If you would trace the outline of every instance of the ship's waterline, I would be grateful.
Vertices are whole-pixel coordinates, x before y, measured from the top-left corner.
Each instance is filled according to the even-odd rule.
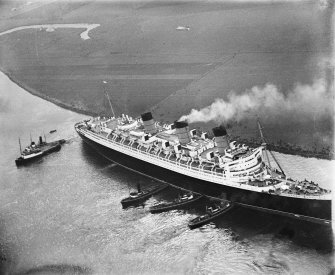
[[[2,129],[0,136],[1,143],[0,218],[1,268],[12,273],[26,273],[41,270],[45,272],[59,270],[71,272],[90,272],[94,274],[129,273],[166,274],[226,272],[235,273],[277,273],[328,274],[332,267],[332,253],[329,249],[331,234],[325,226],[316,225],[247,210],[239,209],[216,222],[216,227],[212,224],[201,229],[192,231],[187,228],[187,222],[202,210],[175,211],[154,215],[149,213],[147,207],[161,200],[177,196],[172,189],[147,201],[145,208],[135,208],[123,211],[119,202],[138,183],[147,187],[158,183],[107,162],[77,138],[72,124],[87,117],[60,108],[39,98],[30,95],[13,83],[4,75],[0,73],[1,103],[5,102],[0,118]],[[48,140],[62,138],[71,138],[60,151],[45,158],[27,167],[17,169],[13,160],[19,153],[17,137],[21,136],[24,142],[28,143],[30,130],[34,139],[44,130]],[[306,170],[306,179],[317,173],[332,173],[327,163],[331,162],[284,155],[282,163],[287,159],[297,163],[303,161],[309,167],[315,167],[315,171]],[[296,177],[302,172],[293,165],[289,176]],[[282,234],[283,229],[295,230],[292,238]],[[58,129],[55,134],[47,134],[49,129]],[[277,237],[278,233],[285,238]]]
[[[194,131],[188,132],[188,124],[184,122],[175,122],[176,130],[167,125],[161,126],[154,122],[151,113],[142,114],[142,120],[134,120],[126,116],[117,119],[98,118],[76,124],[75,129],[83,139],[103,156],[135,171],[175,185],[187,186],[194,191],[217,197],[224,195],[226,199],[239,203],[265,208],[277,211],[291,212],[295,214],[328,220],[331,220],[331,197],[330,190],[326,190],[311,182],[296,182],[286,178],[280,173],[274,171],[271,165],[267,166],[263,159],[264,147],[254,149],[231,142],[221,143],[221,139],[228,134],[223,127],[213,129],[216,142],[204,137],[197,136]],[[218,146],[225,146],[222,154],[217,151]]]

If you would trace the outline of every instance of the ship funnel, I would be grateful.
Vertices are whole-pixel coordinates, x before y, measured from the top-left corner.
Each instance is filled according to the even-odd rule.
[[[187,122],[183,121],[175,121],[174,124],[176,130],[175,131],[176,134],[179,140],[180,144],[184,145],[190,142],[191,140],[189,133],[188,124]]]
[[[217,147],[219,153],[222,154],[224,153],[226,148],[229,148],[229,143],[227,135],[227,132],[224,126],[221,125],[212,129],[214,136],[215,136],[215,140]]]
[[[39,136],[39,144],[42,144],[43,143],[42,136]]]
[[[155,134],[157,131],[155,124],[155,122],[152,116],[151,112],[149,112],[142,114],[141,117],[142,118],[145,130],[146,133]]]

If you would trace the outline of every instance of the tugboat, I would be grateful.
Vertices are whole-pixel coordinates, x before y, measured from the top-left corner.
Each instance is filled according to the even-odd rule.
[[[138,184],[137,188],[138,188],[137,192],[130,192],[129,197],[125,198],[121,200],[122,207],[125,208],[129,207],[131,205],[138,204],[145,201],[153,195],[165,189],[169,186],[168,184],[164,184],[154,188],[150,190],[141,190],[140,184]]]
[[[147,112],[136,118],[123,114],[117,118],[113,112],[113,117],[97,117],[77,123],[75,129],[81,138],[98,153],[112,162],[130,170],[157,180],[202,194],[208,196],[219,198],[222,193],[226,193],[226,199],[240,205],[262,209],[276,213],[289,213],[301,216],[307,216],[315,220],[321,219],[329,222],[331,218],[331,209],[332,195],[331,190],[327,190],[310,181],[306,184],[298,180],[289,179],[272,152],[267,149],[267,143],[263,136],[262,128],[258,120],[258,126],[261,137],[262,144],[255,148],[231,139],[224,125],[219,125],[211,130],[214,136],[212,139],[207,132],[203,132],[197,129],[190,129],[187,121],[176,121],[171,124],[164,124],[154,120],[151,112]],[[276,163],[270,162],[270,154]]]
[[[188,205],[197,201],[204,197],[203,195],[198,194],[191,192],[190,192],[178,197],[175,201],[168,203],[164,203],[152,206],[151,208],[150,206],[150,212],[153,213],[158,213],[175,209]]]
[[[39,158],[52,152],[59,151],[61,148],[61,144],[65,143],[65,140],[63,139],[48,143],[47,144],[46,139],[44,142],[41,136],[39,138],[39,143],[36,144],[34,141],[31,141],[30,145],[28,146],[23,150],[21,148],[21,143],[19,138],[20,152],[20,157],[18,157],[15,161],[16,165],[18,166],[26,164],[31,162]]]
[[[206,224],[215,219],[221,215],[227,212],[231,209],[233,208],[233,203],[228,201],[227,202],[217,205],[213,208],[214,207],[206,207],[206,212],[208,212],[204,215],[197,217],[189,222],[189,224],[188,224],[190,229],[194,229]]]

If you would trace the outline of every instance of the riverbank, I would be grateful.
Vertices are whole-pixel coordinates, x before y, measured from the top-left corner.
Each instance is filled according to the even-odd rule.
[[[39,97],[52,103],[58,106],[63,108],[77,113],[86,115],[91,116],[96,116],[99,114],[98,113],[85,109],[84,110],[81,106],[77,105],[68,104],[59,100],[60,99],[53,98],[36,90],[30,87],[23,82],[20,82],[14,75],[7,71],[2,67],[0,65],[0,70],[13,82],[15,83],[26,91],[35,96]]]
[[[19,86],[28,92],[35,96],[37,96],[54,104],[65,109],[81,114],[92,116],[96,116],[103,114],[95,112],[92,110],[85,109],[79,104],[69,104],[58,99],[53,98],[40,92],[35,89],[33,89],[24,83],[20,82],[17,78],[2,68],[0,67],[1,71],[6,74],[9,78]],[[308,158],[315,158],[320,159],[331,160],[335,159],[334,153],[328,150],[319,152],[302,149],[300,146],[283,142],[280,143],[280,144],[271,142],[267,144],[269,150],[281,153],[292,155],[296,155]],[[253,138],[245,138],[238,136],[233,136],[232,138],[253,147],[261,145]]]
[[[247,94],[249,90],[271,83],[286,98],[300,82],[309,94],[314,92],[313,80],[327,78],[327,73],[333,68],[327,64],[331,50],[331,36],[327,33],[330,9],[320,11],[318,6],[312,3],[266,4],[253,5],[220,3],[205,4],[189,2],[156,5],[151,3],[123,4],[85,1],[81,4],[61,3],[43,7],[43,17],[38,16],[42,8],[18,15],[15,19],[3,20],[0,25],[1,31],[6,34],[0,37],[2,57],[0,67],[10,78],[31,93],[64,108],[87,115],[110,115],[110,108],[104,92],[108,91],[116,115],[124,113],[135,117],[150,109],[156,119],[165,123],[170,123],[189,113],[193,109],[201,109],[212,104],[217,99],[226,100],[232,91],[237,95]],[[280,111],[280,117],[266,113],[259,114],[270,147],[281,152],[328,159],[333,151],[333,118],[331,113],[322,116],[318,115],[323,106],[306,107],[303,101],[296,100],[299,105],[308,109],[306,113],[288,113]],[[232,134],[251,142],[259,137],[255,121],[250,120],[232,124]],[[88,40],[79,37],[83,33],[76,22],[90,22],[100,26],[90,31]],[[212,121],[200,128],[209,132],[220,121]],[[190,26],[190,30],[186,32],[175,30],[179,26]],[[27,26],[42,26],[42,31],[38,28],[27,28]],[[62,15],[54,17],[61,8]],[[111,9],[114,16],[109,15]]]
[[[189,230],[187,226],[188,221],[202,214],[204,207],[186,209],[182,211],[173,211],[152,216],[147,209],[154,204],[172,200],[179,195],[175,189],[169,189],[147,201],[144,208],[122,209],[119,200],[129,195],[129,190],[136,189],[137,184],[149,189],[159,184],[140,175],[111,164],[83,143],[72,127],[76,121],[82,120],[83,116],[60,108],[23,90],[9,80],[4,74],[0,73],[2,97],[7,104],[0,116],[2,128],[0,135],[1,169],[0,192],[1,223],[0,234],[0,274],[29,274],[53,271],[73,273],[107,274],[164,273],[170,274],[224,272],[247,274],[259,271],[272,273],[275,265],[277,271],[283,273],[287,271],[304,274],[328,274],[332,266],[332,235],[330,226],[323,226],[293,219],[240,208],[202,230]],[[18,153],[18,135],[34,130],[57,129],[57,133],[63,137],[75,137],[58,152],[50,155],[28,167],[18,169],[13,161]],[[333,162],[283,155],[279,155],[283,168],[291,178],[317,181],[324,188],[330,188],[333,181],[331,174]],[[269,258],[273,251],[277,252]]]
[[[275,152],[292,155],[295,155],[308,158],[313,158],[329,160],[333,160],[335,159],[334,152],[329,151],[324,149],[324,150],[320,152],[318,151],[311,151],[304,149],[299,146],[296,145],[283,142],[279,143],[275,143],[269,142],[271,143],[267,143],[267,149]],[[237,137],[236,138],[240,142],[245,144],[251,147],[255,147],[260,146],[260,142],[256,142],[252,139],[245,139]]]

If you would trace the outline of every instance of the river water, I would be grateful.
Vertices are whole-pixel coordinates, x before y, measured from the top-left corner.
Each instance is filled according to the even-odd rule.
[[[147,208],[159,201],[167,200],[176,195],[177,191],[171,190],[153,197],[142,206],[123,210],[119,201],[139,182],[144,186],[156,185],[154,181],[128,171],[104,160],[82,142],[73,129],[74,123],[86,117],[63,109],[26,92],[0,73],[0,174],[0,274],[49,274],[135,274],[322,274],[329,274],[333,267],[332,231],[330,227],[290,219],[244,209],[235,209],[217,222],[192,231],[188,229],[187,222],[202,211],[197,208],[151,215]],[[334,162],[276,154],[290,177],[314,179],[329,188],[334,179],[333,170]],[[59,152],[47,156],[29,166],[18,168],[13,163],[19,152],[18,136],[24,146],[29,143],[29,132],[35,140],[44,132],[48,141],[63,138],[68,140]],[[57,133],[49,134],[51,129],[57,129]]]

